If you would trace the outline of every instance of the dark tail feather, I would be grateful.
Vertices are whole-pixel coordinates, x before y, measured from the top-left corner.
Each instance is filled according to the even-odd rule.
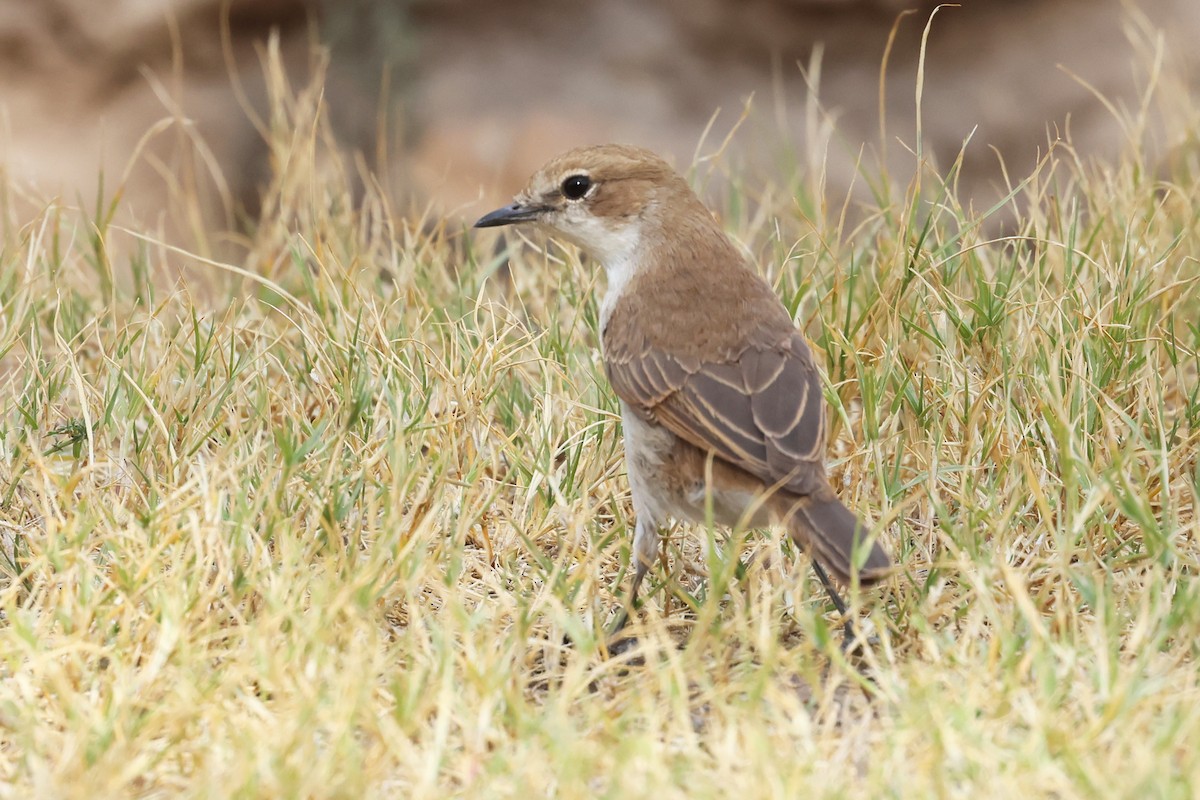
[[[827,568],[840,583],[850,584],[856,552],[867,550],[868,529],[848,508],[835,498],[817,500],[812,498],[798,506],[791,517],[790,532],[794,540]],[[862,562],[856,571],[861,585],[869,585],[888,577],[892,566],[891,559],[878,542],[871,542]],[[857,552],[857,559],[863,559],[865,553]]]

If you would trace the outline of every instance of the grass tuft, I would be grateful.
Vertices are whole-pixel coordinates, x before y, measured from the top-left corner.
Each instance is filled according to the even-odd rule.
[[[776,532],[717,537],[682,528],[667,540],[672,571],[655,573],[633,655],[605,658],[602,634],[626,581],[632,519],[615,407],[597,351],[596,271],[573,253],[466,235],[444,222],[402,219],[371,181],[357,200],[350,171],[331,156],[316,85],[292,91],[277,73],[275,111],[264,124],[276,173],[240,266],[117,222],[116,202],[101,196],[91,212],[54,203],[23,212],[5,204],[0,272],[0,781],[12,796],[428,797],[471,796],[1192,796],[1199,786],[1200,522],[1200,268],[1196,169],[1154,177],[1139,149],[1145,130],[1132,122],[1130,153],[1112,164],[1087,164],[1059,141],[1002,205],[1016,216],[1002,235],[956,197],[955,177],[922,164],[908,191],[876,174],[874,206],[825,221],[826,200],[797,172],[770,186],[734,176],[720,199],[731,228],[764,267],[824,358],[832,424],[831,467],[840,495],[875,522],[904,569],[887,587],[854,600],[878,643],[860,664],[841,655],[836,623],[800,556]]]

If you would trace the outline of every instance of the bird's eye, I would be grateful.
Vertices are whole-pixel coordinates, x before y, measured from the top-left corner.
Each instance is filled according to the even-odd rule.
[[[573,175],[566,178],[563,182],[561,188],[562,194],[567,198],[571,200],[576,200],[580,199],[586,195],[592,184],[590,178],[586,175]]]

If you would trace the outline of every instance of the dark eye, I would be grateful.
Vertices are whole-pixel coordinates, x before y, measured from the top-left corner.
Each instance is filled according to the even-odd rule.
[[[566,178],[563,182],[561,188],[562,194],[567,198],[571,200],[577,200],[582,198],[588,191],[592,184],[590,178],[585,175],[573,175]]]

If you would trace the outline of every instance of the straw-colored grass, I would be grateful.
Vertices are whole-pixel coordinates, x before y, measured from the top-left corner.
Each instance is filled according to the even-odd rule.
[[[856,611],[877,641],[861,661],[842,656],[836,619],[798,552],[776,533],[678,529],[668,542],[672,572],[656,572],[630,654],[607,658],[603,632],[626,586],[631,514],[615,401],[603,377],[596,332],[598,271],[571,251],[502,240],[399,215],[371,188],[355,212],[337,166],[320,168],[315,91],[284,104],[268,131],[279,172],[245,262],[234,271],[87,212],[51,205],[25,212],[7,190],[0,283],[0,797],[929,797],[1191,797],[1200,791],[1200,522],[1200,321],[1200,180],[1186,149],[1158,176],[1143,157],[1143,112],[1129,115],[1130,146],[1119,162],[1084,164],[1063,141],[1011,196],[1009,236],[990,238],[987,214],[961,209],[952,183],[926,164],[911,181],[875,179],[880,202],[841,221],[839,199],[822,199],[807,172],[770,185],[749,174],[704,192],[796,311],[828,373],[834,483],[848,504],[876,523],[903,570],[884,588],[854,595]]]

